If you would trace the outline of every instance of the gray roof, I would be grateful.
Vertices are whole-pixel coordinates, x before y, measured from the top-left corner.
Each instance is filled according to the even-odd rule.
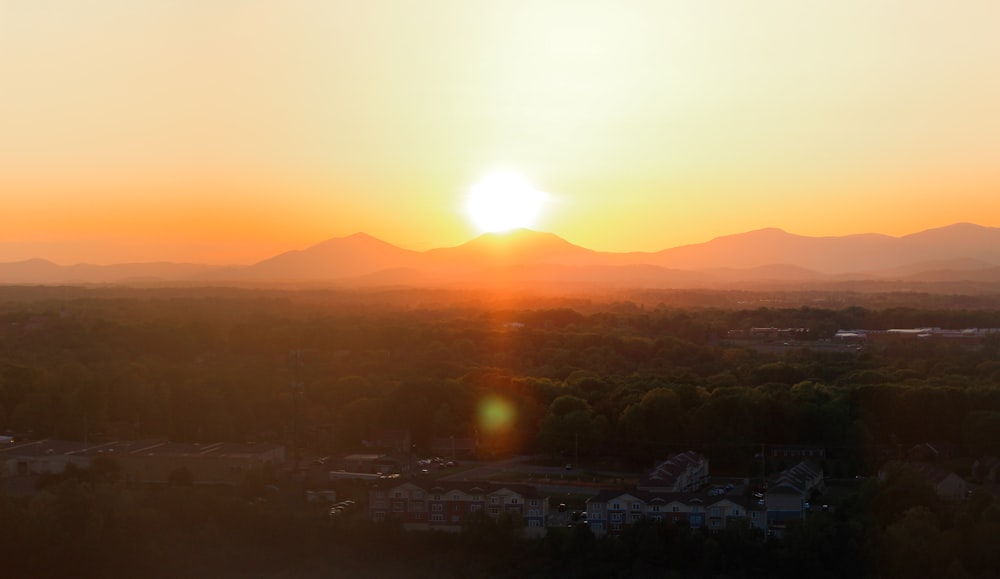
[[[756,500],[750,500],[741,492],[717,496],[712,496],[705,492],[672,492],[652,491],[636,489],[603,489],[585,502],[605,503],[624,495],[630,495],[648,504],[667,504],[673,502],[677,502],[688,505],[693,504],[704,507],[709,507],[724,501],[730,502],[741,506],[746,510],[764,510],[761,506],[757,505]]]
[[[692,451],[686,451],[673,456],[655,467],[650,473],[642,478],[639,485],[644,487],[655,486],[671,486],[676,483],[678,477],[690,467],[696,465],[705,460],[703,456],[696,452]]]
[[[788,469],[780,473],[772,482],[768,490],[768,494],[798,494],[803,495],[809,492],[813,488],[815,480],[822,479],[823,473],[819,467],[807,461],[803,461]]]
[[[507,489],[528,498],[545,498],[534,486],[522,484],[502,484],[474,481],[431,481],[409,480],[397,480],[390,484],[379,483],[373,486],[389,489],[405,485],[411,485],[431,494],[446,494],[450,492],[457,491],[467,494],[478,494],[489,495]]]

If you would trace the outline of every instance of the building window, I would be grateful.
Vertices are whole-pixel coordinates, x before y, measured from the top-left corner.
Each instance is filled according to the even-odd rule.
[[[611,523],[610,526],[611,531],[621,531],[622,527],[622,523]]]
[[[530,506],[535,507],[539,506],[539,500],[537,499],[533,499],[529,501]]]
[[[540,527],[541,525],[541,521],[537,520],[528,520],[528,525],[532,527]]]
[[[740,516],[740,512],[739,509],[734,507],[732,510],[732,516]]]
[[[452,498],[453,501],[459,501],[460,499],[460,495],[457,493],[453,493]]]
[[[720,525],[720,521],[717,519],[712,519],[711,522],[711,526],[715,527],[719,527]]]
[[[497,506],[490,506],[488,509],[489,514],[495,516],[499,514],[500,510],[501,509]]]
[[[634,511],[640,511],[641,509],[641,504],[637,502],[631,504],[631,510]]]
[[[622,519],[622,514],[620,513],[612,513],[610,519],[612,521],[621,521]]]
[[[592,505],[592,510],[596,512],[600,512],[603,508],[603,504],[601,503],[595,503],[596,504]]]
[[[752,512],[752,519],[755,519],[755,521],[758,517],[758,512]]]
[[[494,504],[498,504],[499,502],[499,497],[495,496],[491,496],[489,501],[491,505]]]
[[[660,512],[660,506],[658,505],[653,505],[651,508],[652,512]]]
[[[518,504],[518,498],[516,497],[511,497],[510,502],[510,504]]]
[[[434,512],[443,512],[443,505],[441,504],[432,504],[431,509]]]
[[[436,501],[440,501],[441,499],[441,495],[437,494],[436,493],[433,497],[433,500]]]
[[[391,503],[391,510],[394,512],[400,512],[404,511],[405,507],[405,502],[400,500],[393,500]]]
[[[615,510],[620,510],[621,508],[620,503],[616,502],[612,504],[612,509]]]
[[[393,494],[393,498],[401,498],[403,497],[403,493],[400,491],[394,491]]]
[[[640,513],[632,513],[631,516],[631,521],[635,522],[640,520],[642,516]]]
[[[537,517],[541,516],[540,510],[538,509],[530,509],[529,512],[529,516],[533,517]]]
[[[415,490],[417,491],[414,491],[414,498],[418,499],[422,499],[423,497],[423,492],[419,490]]]
[[[721,516],[721,511],[719,507],[712,507],[711,510],[711,516],[713,517],[717,517]]]
[[[473,495],[472,500],[476,502],[481,502],[482,500],[482,499],[481,495]]]
[[[442,514],[432,514],[430,520],[433,522],[443,522],[444,518]]]
[[[482,507],[482,505],[478,504],[469,504],[470,512],[476,512],[481,511]]]
[[[376,522],[383,522],[385,519],[385,512],[383,511],[377,511],[373,513],[373,520]]]
[[[673,506],[671,511],[675,513],[680,512],[680,510],[679,506]]]

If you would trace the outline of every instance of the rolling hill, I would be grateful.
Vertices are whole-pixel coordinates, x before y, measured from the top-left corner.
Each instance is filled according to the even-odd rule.
[[[594,251],[571,243],[551,233],[523,230],[482,235],[460,245],[419,252],[403,249],[363,233],[327,240],[301,250],[291,250],[242,267],[215,267],[197,264],[153,263],[61,266],[42,259],[0,264],[0,284],[111,283],[200,283],[209,285],[302,282],[359,285],[402,285],[575,284],[644,287],[702,287],[737,284],[744,281],[809,282],[856,280],[954,281],[994,281],[1000,268],[1000,229],[962,223],[899,237],[877,234],[865,234],[836,237],[808,237],[770,228],[715,238],[706,242],[650,252],[615,253]]]

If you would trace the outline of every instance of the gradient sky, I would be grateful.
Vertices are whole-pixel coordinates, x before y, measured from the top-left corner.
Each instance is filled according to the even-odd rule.
[[[478,234],[463,211],[464,198],[477,179],[497,168],[516,169],[552,199],[537,227],[599,251],[654,250],[773,225],[805,236],[877,232],[900,235],[964,220],[1000,227],[1000,40],[1000,3],[995,0],[681,1],[552,2],[447,0],[269,1],[0,0],[0,262],[43,256],[59,263],[168,260],[242,264],[360,230],[412,250],[461,243]]]

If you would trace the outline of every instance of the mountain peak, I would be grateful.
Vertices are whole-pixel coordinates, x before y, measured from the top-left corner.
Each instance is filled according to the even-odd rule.
[[[359,231],[344,237],[343,239],[348,240],[363,240],[367,241],[370,240],[377,241],[381,241],[373,236],[364,232]]]
[[[470,243],[480,242],[487,243],[522,244],[538,244],[542,243],[566,245],[573,245],[562,238],[552,233],[539,231],[523,228],[519,228],[506,231],[498,232],[490,232],[484,233],[469,242]]]
[[[338,247],[391,247],[398,250],[396,246],[363,232],[357,232],[347,236],[328,239],[317,243],[301,251],[326,250]]]
[[[527,229],[515,229],[510,231],[485,233],[459,246],[430,250],[425,253],[431,260],[446,265],[464,264],[468,265],[501,264],[550,264],[577,265],[590,262],[591,258],[596,252],[573,244],[554,234]]]

